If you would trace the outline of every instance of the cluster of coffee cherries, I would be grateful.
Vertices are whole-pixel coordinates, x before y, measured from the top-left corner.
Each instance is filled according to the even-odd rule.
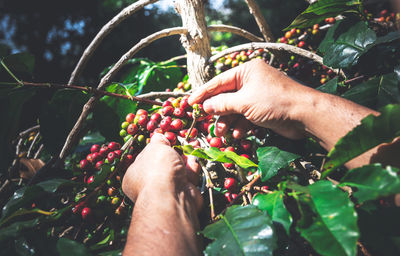
[[[177,84],[176,88],[173,89],[173,93],[174,92],[182,93],[187,92],[191,90],[191,84],[186,81],[182,81]],[[166,91],[167,92],[171,92],[171,89],[167,88]]]
[[[364,10],[366,14],[368,19],[372,19],[372,17],[375,21],[383,23],[384,22],[388,23],[389,22],[395,22],[396,20],[400,20],[400,13],[396,13],[390,12],[386,9],[382,9],[377,15],[377,17],[373,18],[373,15],[366,10]]]
[[[78,193],[75,199],[75,205],[72,209],[74,214],[80,214],[83,220],[92,220],[94,208],[102,210],[94,212],[103,212],[104,214],[113,212],[118,216],[125,214],[127,211],[127,204],[123,199],[123,195],[120,190],[121,178],[124,172],[134,160],[134,155],[129,153],[125,154],[121,149],[121,145],[116,142],[109,142],[111,143],[101,145],[95,144],[91,146],[89,154],[79,162],[79,167],[82,172],[81,178],[87,187],[91,186],[96,180],[101,171],[107,171],[109,172],[104,174],[107,178],[101,183],[104,183],[101,190],[100,189],[96,195],[89,198],[86,193]],[[109,168],[102,169],[106,164]],[[119,173],[113,174],[114,171]]]
[[[266,51],[263,49],[258,49],[254,51],[250,49],[246,51],[235,52],[231,54],[225,56],[219,59],[215,62],[215,66],[216,74],[217,75],[224,71],[242,64],[248,61],[256,58],[260,59],[264,59],[266,61],[270,58],[270,54]]]

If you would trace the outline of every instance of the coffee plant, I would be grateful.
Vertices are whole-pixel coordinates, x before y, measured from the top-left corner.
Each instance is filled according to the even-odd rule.
[[[124,246],[134,204],[122,193],[121,184],[126,170],[149,141],[153,133],[163,133],[179,153],[196,156],[202,168],[199,188],[206,203],[199,217],[207,255],[400,255],[400,180],[398,166],[378,161],[349,171],[343,164],[382,143],[389,143],[400,136],[400,32],[400,14],[392,12],[388,4],[376,3],[369,4],[359,0],[315,0],[284,30],[280,39],[274,40],[254,1],[246,1],[258,24],[264,39],[232,26],[205,26],[202,1],[177,1],[177,10],[182,16],[184,27],[165,29],[147,37],[134,46],[115,64],[105,69],[97,87],[75,85],[82,70],[97,46],[111,30],[127,17],[154,0],[141,0],[127,7],[103,28],[86,50],[67,84],[25,82],[32,77],[34,57],[27,53],[10,54],[5,45],[0,47],[2,70],[13,81],[1,83],[0,93],[2,101],[1,196],[0,240],[3,255],[120,255]],[[244,139],[234,139],[231,131],[222,137],[216,137],[214,130],[218,117],[205,114],[201,104],[189,105],[188,100],[191,91],[212,77],[252,59],[261,59],[298,81],[326,93],[334,94],[379,111],[379,116],[368,116],[326,153],[313,138],[295,141],[284,138],[267,129],[255,126],[249,128]],[[188,55],[161,62],[133,57],[140,49],[156,40],[171,35],[180,35]],[[52,98],[41,111],[37,125],[15,134],[20,119],[24,117],[23,107],[38,91],[55,90]],[[254,42],[231,47],[226,46],[210,47],[206,29],[238,34]],[[208,50],[202,49],[186,34],[201,30],[204,37],[192,33]],[[200,21],[189,15],[193,10],[200,12]],[[399,156],[398,146],[391,154]],[[187,65],[181,63],[187,57]]]

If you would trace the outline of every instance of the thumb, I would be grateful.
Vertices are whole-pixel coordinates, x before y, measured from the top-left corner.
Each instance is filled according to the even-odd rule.
[[[170,143],[168,139],[162,134],[158,133],[154,133],[152,137],[151,138],[150,143],[153,144],[163,144],[169,146],[170,146]]]
[[[204,101],[203,106],[204,109],[207,113],[217,115],[240,114],[241,110],[240,99],[238,99],[238,94],[239,93],[236,92],[232,93],[225,93],[217,95],[208,99]]]

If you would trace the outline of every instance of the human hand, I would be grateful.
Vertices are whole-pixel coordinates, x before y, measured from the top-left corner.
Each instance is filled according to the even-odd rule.
[[[282,135],[292,139],[298,139],[304,137],[304,127],[301,118],[298,114],[298,109],[306,107],[303,100],[311,95],[319,93],[312,89],[301,85],[274,68],[262,61],[257,59],[246,63],[223,73],[217,76],[195,91],[189,98],[189,104],[200,103],[204,101],[203,105],[204,109],[207,113],[222,116],[217,123],[215,131],[216,135],[220,136],[226,133],[231,124],[235,123],[233,134],[233,138],[240,138],[244,136],[250,125],[248,121],[262,127],[269,128]]]
[[[124,176],[122,184],[123,191],[131,200],[135,202],[140,194],[144,191],[152,193],[158,193],[163,194],[172,192],[177,194],[181,192],[187,193],[193,200],[197,209],[200,209],[202,202],[199,190],[194,186],[198,182],[199,166],[194,157],[182,157],[171,147],[167,138],[163,134],[154,133],[150,142],[137,157],[133,164],[129,167]]]

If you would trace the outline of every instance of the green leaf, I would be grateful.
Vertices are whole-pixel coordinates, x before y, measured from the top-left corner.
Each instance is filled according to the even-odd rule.
[[[111,165],[109,164],[103,164],[101,167],[100,171],[96,172],[93,176],[94,176],[94,181],[88,185],[90,188],[94,188],[101,184],[102,182],[106,180],[106,178],[110,175],[111,171]]]
[[[367,24],[362,21],[357,22],[355,25],[351,19],[347,19],[338,22],[329,30],[324,40],[321,44],[319,50],[325,54],[323,60],[324,65],[334,68],[346,68],[357,64],[359,57],[366,52],[373,44],[376,40],[376,36],[375,32],[368,28]]]
[[[68,135],[82,111],[83,106],[89,98],[89,96],[80,91],[64,90],[59,90],[54,95],[49,103],[44,105],[39,116],[40,129],[45,147],[51,154],[58,154],[62,147]]]
[[[297,227],[297,229],[300,233],[311,245],[319,254],[329,256],[356,255],[356,245],[359,235],[357,223],[357,215],[354,209],[354,205],[345,193],[328,181],[319,181],[307,187],[309,193],[298,196],[300,211],[302,215]]]
[[[91,255],[88,249],[82,244],[72,240],[65,238],[60,238],[57,243],[57,250],[60,255],[61,256],[71,256],[69,255],[84,256]]]
[[[379,116],[370,115],[363,119],[360,125],[356,127],[337,142],[333,149],[328,154],[329,160],[325,165],[326,171],[322,174],[325,178],[331,171],[372,148],[382,143],[389,142],[400,135],[400,105],[388,105],[381,109]]]
[[[376,45],[385,43],[389,43],[400,39],[400,31],[394,31],[389,33],[384,36],[377,38],[373,45],[375,46]]]
[[[42,188],[45,192],[52,193],[56,192],[60,187],[72,186],[76,186],[78,183],[75,182],[70,180],[62,179],[53,179],[45,181],[36,184],[36,186],[38,186]]]
[[[331,17],[335,17],[345,12],[358,12],[358,7],[361,3],[360,1],[348,0],[320,0],[313,3],[303,12],[286,28],[283,30],[289,30],[293,28],[303,28],[310,27],[315,24],[319,23],[326,18]]]
[[[357,103],[365,106],[374,108],[377,107],[381,107],[388,104],[393,104],[400,103],[400,84],[395,73],[390,73],[371,79],[356,86],[346,92],[341,96],[343,97]]]
[[[37,225],[39,224],[39,220],[40,219],[36,218],[35,219],[24,221],[16,222],[6,227],[2,227],[0,230],[0,241],[4,241],[5,240],[19,237],[24,232],[29,229],[31,229]]]
[[[253,198],[252,204],[257,206],[261,210],[267,211],[271,217],[273,221],[278,223],[282,225],[289,236],[289,230],[292,223],[292,219],[284,204],[283,198],[285,194],[281,191],[274,191],[273,193],[263,194],[256,194]]]
[[[216,161],[226,163],[234,163],[244,169],[252,167],[257,167],[257,164],[256,164],[250,160],[245,157],[240,156],[233,152],[229,151],[222,151],[218,148],[213,147],[205,149],[200,148],[194,149],[193,146],[189,145],[184,145],[186,146],[182,146],[176,147],[182,149],[183,153],[186,155],[192,155],[200,158],[205,159],[212,161]]]
[[[337,90],[338,81],[338,77],[336,77],[330,80],[326,83],[316,88],[318,90],[322,92],[332,94],[336,94]]]
[[[369,200],[373,200],[381,197],[388,196],[393,194],[400,193],[400,178],[397,174],[400,170],[394,167],[390,167],[383,168],[381,164],[372,164],[357,168],[353,169],[347,172],[345,176],[341,180],[340,186],[348,186],[357,188],[357,190],[353,192],[353,196],[357,199],[359,203],[362,203]]]
[[[207,247],[204,252],[205,255],[273,255],[273,250],[277,247],[276,242],[277,240],[271,219],[266,212],[258,210],[256,206],[249,205],[244,207],[240,206],[233,206],[228,208],[225,215],[221,217],[222,219],[215,223],[207,226],[202,232],[207,238],[215,240],[210,244]]]
[[[276,175],[280,169],[288,167],[290,163],[300,157],[300,156],[292,153],[281,150],[276,147],[261,147],[257,149],[257,155],[259,163],[259,169],[261,173],[261,181],[265,181]]]
[[[33,55],[28,53],[19,53],[15,54],[9,55],[8,56],[3,59],[3,60],[6,65],[13,73],[24,74],[32,74],[33,72],[34,67],[35,59]]]
[[[96,106],[93,113],[94,122],[96,127],[105,138],[109,141],[117,141],[121,140],[119,134],[120,128],[120,124],[124,121],[127,114],[136,112],[137,102],[131,101],[131,100],[107,96],[104,96]],[[116,93],[124,95],[134,95],[136,92],[136,87],[132,84],[127,85],[119,84],[113,84],[109,86],[105,89],[109,92]]]

